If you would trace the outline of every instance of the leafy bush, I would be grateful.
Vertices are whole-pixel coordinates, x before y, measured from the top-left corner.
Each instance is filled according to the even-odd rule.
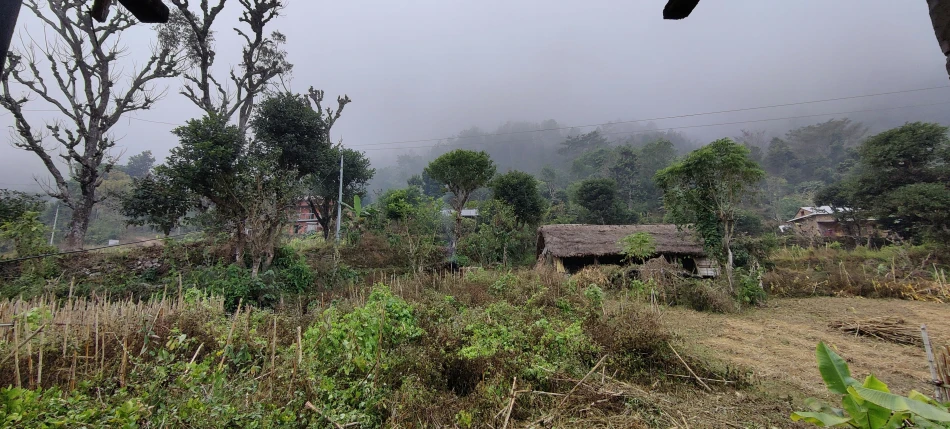
[[[335,307],[331,307],[322,314],[326,323],[318,323],[309,328],[304,335],[304,352],[308,355],[309,371],[319,387],[316,394],[323,409],[322,414],[337,421],[356,422],[374,426],[381,425],[383,412],[380,402],[384,399],[390,387],[378,380],[378,374],[386,372],[393,363],[393,349],[423,335],[409,304],[393,295],[386,285],[376,284],[365,305],[346,313]]]
[[[861,383],[852,378],[847,362],[820,341],[816,350],[819,371],[829,391],[841,397],[841,408],[837,408],[813,399],[806,401],[806,405],[814,411],[807,412],[796,412],[791,415],[792,421],[804,421],[821,427],[842,426],[866,429],[904,428],[909,423],[911,427],[944,428],[950,427],[950,415],[946,404],[942,404],[914,390],[906,397],[892,394],[885,383],[870,375]]]
[[[767,295],[765,291],[760,285],[760,280],[762,273],[759,271],[749,271],[741,268],[735,269],[735,279],[737,283],[737,297],[742,304],[753,306],[758,305],[765,301]]]
[[[190,272],[188,281],[201,289],[223,297],[225,301],[225,307],[227,311],[234,311],[241,300],[247,304],[259,301],[266,287],[261,279],[253,279],[250,274],[250,270],[234,265],[221,266],[221,265],[197,269]]]
[[[644,260],[656,253],[656,247],[655,240],[652,235],[646,232],[639,232],[626,236],[620,240],[619,245],[621,249],[621,253],[625,255],[627,260]]]
[[[94,397],[90,397],[78,391],[73,391],[66,395],[57,388],[31,390],[11,387],[0,389],[0,424],[4,427],[137,427],[147,414],[147,408],[139,398],[133,398],[116,405],[105,404]]]

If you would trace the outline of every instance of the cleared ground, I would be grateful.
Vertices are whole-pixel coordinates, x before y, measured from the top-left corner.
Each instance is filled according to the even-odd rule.
[[[818,297],[802,299],[773,299],[763,308],[738,314],[711,314],[676,308],[667,309],[663,317],[679,338],[677,342],[699,354],[733,367],[755,381],[749,398],[719,393],[682,392],[677,401],[667,403],[669,409],[693,417],[674,424],[675,416],[667,419],[670,427],[795,427],[787,418],[789,411],[800,406],[802,398],[810,396],[829,399],[817,369],[814,354],[816,343],[823,341],[835,348],[848,361],[854,376],[860,379],[871,373],[890,385],[893,392],[905,394],[914,389],[932,396],[933,388],[928,384],[929,372],[924,348],[896,344],[875,339],[847,334],[829,327],[831,322],[854,318],[864,319],[886,316],[900,317],[910,326],[927,325],[934,346],[950,344],[950,305],[937,303],[875,299]]]

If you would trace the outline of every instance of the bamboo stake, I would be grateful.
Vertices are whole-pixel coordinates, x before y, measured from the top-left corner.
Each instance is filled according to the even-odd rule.
[[[925,325],[921,325],[921,336],[923,341],[932,381],[935,386],[935,398],[938,402],[943,400],[943,392],[941,386],[940,380],[937,376],[934,359],[928,333]]]
[[[19,349],[20,345],[19,340],[19,327],[20,321],[15,319],[14,322],[14,354],[15,372],[17,387],[20,388],[22,387],[22,383],[20,370],[19,355]]]
[[[70,283],[70,287],[67,302],[64,308],[66,309],[67,317],[66,324],[64,329],[63,344],[63,358],[65,359],[67,356],[67,342],[69,335],[70,324],[72,317],[72,299],[75,281],[75,278],[73,277]]]
[[[31,389],[35,388],[34,380],[33,375],[34,375],[33,370],[32,337],[32,334],[27,337],[31,339],[26,341],[27,357],[28,380],[28,384]],[[26,331],[25,333],[29,333],[29,326],[27,323],[25,327]]]
[[[277,319],[276,314],[273,318],[272,340],[271,347],[271,370],[272,374],[270,378],[270,396],[273,397],[274,381],[274,374],[276,374],[276,341],[277,323]]]
[[[303,364],[302,363],[302,330],[301,326],[296,327],[297,335],[297,365]]]
[[[45,330],[41,330],[42,333],[40,337],[40,341],[38,361],[37,386],[42,387],[43,365],[44,350],[45,340]]]
[[[74,353],[70,373],[70,381],[69,385],[71,390],[75,390],[76,371],[78,352],[74,350]]]
[[[515,387],[516,388],[517,377],[513,377],[513,381],[510,392],[510,400],[508,405],[507,410],[502,429],[506,429],[508,425],[510,418],[515,403],[516,397]]]

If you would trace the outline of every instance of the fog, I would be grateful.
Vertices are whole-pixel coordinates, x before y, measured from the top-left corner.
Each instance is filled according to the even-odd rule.
[[[789,128],[845,116],[867,123],[873,132],[913,120],[950,122],[950,105],[948,77],[924,1],[858,0],[773,2],[703,0],[688,19],[665,22],[661,17],[664,1],[637,2],[457,1],[420,0],[409,2],[353,1],[337,2],[290,0],[284,14],[271,28],[285,33],[293,74],[287,85],[299,93],[311,86],[325,90],[329,99],[347,93],[353,100],[334,129],[334,138],[353,148],[366,148],[376,166],[385,165],[401,154],[435,141],[384,145],[380,143],[444,138],[474,126],[489,131],[508,121],[538,122],[549,119],[572,126],[665,117],[933,87],[944,88],[830,102],[651,121],[660,129],[675,128],[701,143],[749,129],[764,129],[776,135]],[[134,113],[113,130],[121,139],[114,155],[130,155],[149,149],[161,160],[176,143],[169,130],[200,112],[178,92],[182,81],[166,79],[167,96],[152,110]],[[35,190],[34,179],[48,176],[36,155],[5,145],[0,148],[0,187]],[[229,28],[236,25],[236,2],[218,22],[217,63],[222,69],[236,61],[241,43]],[[145,58],[154,38],[149,26],[141,25],[123,37],[130,51],[127,70]],[[13,42],[17,49],[26,41],[42,37],[43,27],[24,7],[18,25],[23,38]],[[0,112],[0,125],[12,131],[11,116]],[[46,112],[31,112],[34,121],[55,119]],[[37,99],[27,109],[50,109]]]

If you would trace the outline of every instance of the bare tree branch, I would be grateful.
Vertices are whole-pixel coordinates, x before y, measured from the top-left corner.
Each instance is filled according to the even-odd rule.
[[[128,84],[120,89],[116,84],[125,73],[118,61],[124,54],[120,35],[135,24],[125,11],[118,11],[104,24],[96,26],[88,13],[85,0],[25,0],[24,5],[37,16],[54,35],[42,44],[34,42],[23,54],[11,54],[8,67],[0,77],[0,104],[14,115],[18,137],[14,145],[38,155],[55,181],[56,189],[48,189],[48,193],[74,210],[66,238],[67,246],[73,248],[81,247],[94,205],[102,201],[97,195],[97,189],[115,162],[107,153],[116,143],[108,134],[123,115],[132,111],[149,109],[164,93],[155,91],[151,84],[159,79],[178,75],[178,52],[167,48],[156,48],[148,61],[129,76]],[[44,136],[33,129],[23,114],[23,106],[30,101],[27,97],[16,98],[11,92],[10,80],[20,84],[61,113],[66,119],[47,122],[45,127],[61,152],[57,155],[66,162],[66,173],[54,159],[55,149],[43,147]],[[43,75],[54,77],[55,85],[47,85]],[[75,182],[75,189],[71,193],[70,182]],[[41,67],[49,67],[49,72],[41,71]],[[42,56],[36,55],[35,50],[42,52]]]

